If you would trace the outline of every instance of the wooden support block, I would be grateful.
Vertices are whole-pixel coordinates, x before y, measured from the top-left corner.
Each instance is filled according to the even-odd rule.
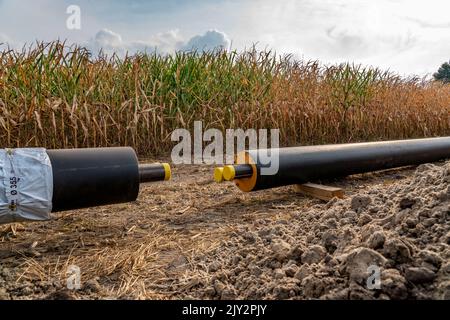
[[[343,189],[335,187],[320,185],[318,184],[308,183],[306,184],[296,185],[295,190],[304,194],[310,196],[323,200],[328,201],[336,197],[341,199],[344,198],[344,193]]]

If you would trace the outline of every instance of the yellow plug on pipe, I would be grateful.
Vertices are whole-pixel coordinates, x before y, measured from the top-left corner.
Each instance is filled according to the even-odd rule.
[[[171,180],[172,176],[172,174],[170,164],[166,163],[162,163],[162,165],[164,169],[165,175],[164,180],[166,181]]]
[[[214,178],[215,182],[219,183],[223,182],[224,178],[223,175],[224,168],[222,167],[218,167],[214,169]]]
[[[235,167],[232,165],[228,165],[223,168],[223,178],[227,181],[233,181],[235,178],[236,174]]]

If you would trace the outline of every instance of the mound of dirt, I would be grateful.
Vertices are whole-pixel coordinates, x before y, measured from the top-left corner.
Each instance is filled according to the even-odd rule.
[[[307,211],[293,212],[290,219],[281,220],[259,219],[249,226],[243,226],[233,233],[232,238],[217,249],[196,259],[195,268],[188,273],[185,279],[198,279],[195,286],[187,285],[180,279],[179,287],[186,297],[198,299],[414,299],[450,299],[450,162],[443,165],[424,164],[418,167],[413,176],[389,185],[377,185],[350,198],[342,200],[334,199],[325,205],[315,205]]]

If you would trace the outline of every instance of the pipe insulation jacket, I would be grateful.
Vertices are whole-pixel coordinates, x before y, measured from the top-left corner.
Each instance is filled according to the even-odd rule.
[[[103,148],[56,150],[47,150],[42,148],[28,149],[10,149],[0,150],[0,178],[2,185],[0,185],[0,224],[15,222],[50,220],[50,212],[58,212],[135,201],[139,193],[140,183],[169,180],[171,176],[169,164],[155,164],[139,165],[135,151],[127,146],[117,148]]]
[[[50,219],[50,213],[52,209],[53,178],[51,162],[45,149],[39,148],[32,149],[10,149],[0,150],[0,224],[28,221],[44,221]]]

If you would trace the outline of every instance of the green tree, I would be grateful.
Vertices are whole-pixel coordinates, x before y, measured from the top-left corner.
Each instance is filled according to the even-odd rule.
[[[443,64],[441,66],[438,70],[433,76],[434,76],[435,80],[441,81],[445,83],[450,83],[450,61],[448,62],[446,62]]]

